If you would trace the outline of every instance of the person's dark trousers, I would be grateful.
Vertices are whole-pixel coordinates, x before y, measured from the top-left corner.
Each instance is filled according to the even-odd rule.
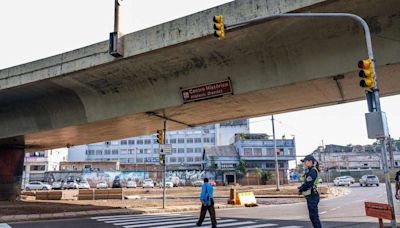
[[[307,205],[309,213],[309,217],[312,223],[314,228],[321,228],[322,226],[319,218],[318,209],[318,204],[320,200],[320,198],[319,194],[312,194],[310,195],[305,197],[307,201]]]
[[[211,204],[207,206],[206,206],[202,204],[199,220],[198,219],[197,225],[200,226],[203,222],[204,221],[207,210],[208,210],[212,224],[212,227],[217,227],[216,216],[215,214],[214,201],[215,200],[211,199]]]

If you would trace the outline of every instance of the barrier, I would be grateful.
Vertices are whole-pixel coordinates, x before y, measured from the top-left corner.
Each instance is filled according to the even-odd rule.
[[[108,199],[123,199],[123,192],[121,188],[117,189],[85,189],[79,190],[78,199],[79,200],[89,200]]]
[[[236,194],[236,205],[253,206],[257,206],[257,204],[255,196],[253,192],[241,192]]]
[[[36,194],[36,200],[61,200],[62,198],[62,191],[37,191]]]

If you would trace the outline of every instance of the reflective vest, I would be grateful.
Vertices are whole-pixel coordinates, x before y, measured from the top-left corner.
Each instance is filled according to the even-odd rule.
[[[317,172],[317,176],[313,183],[313,186],[309,189],[306,191],[305,191],[301,193],[305,196],[308,196],[312,194],[312,191],[316,191],[314,192],[318,193],[318,189],[317,186],[319,182],[319,174],[318,170],[314,167],[311,168],[313,169]],[[307,177],[305,177],[303,181],[303,183],[306,183],[307,181]]]

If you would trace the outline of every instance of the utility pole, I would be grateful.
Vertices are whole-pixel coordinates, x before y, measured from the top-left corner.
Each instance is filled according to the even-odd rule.
[[[166,156],[165,154],[161,156],[163,156],[163,162],[164,160],[163,164],[164,168],[163,173],[163,209],[165,209],[166,193],[166,182],[165,184],[166,180]],[[166,142],[166,121],[164,118],[163,136],[164,134],[163,141],[164,146]]]
[[[277,153],[276,139],[275,134],[274,116],[275,115],[272,115],[272,123],[273,137],[274,147],[275,159],[275,163],[276,179],[276,191],[280,191],[280,182],[279,171],[279,167]]]
[[[394,165],[394,158],[393,154],[392,145],[393,140],[389,134],[388,141],[388,148],[389,156],[390,164],[390,168],[394,169],[392,168],[396,167]]]

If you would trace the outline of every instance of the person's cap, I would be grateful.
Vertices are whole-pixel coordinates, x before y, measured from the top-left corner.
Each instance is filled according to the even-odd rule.
[[[308,161],[316,161],[314,157],[315,156],[309,155],[305,156],[301,161],[301,162]]]

